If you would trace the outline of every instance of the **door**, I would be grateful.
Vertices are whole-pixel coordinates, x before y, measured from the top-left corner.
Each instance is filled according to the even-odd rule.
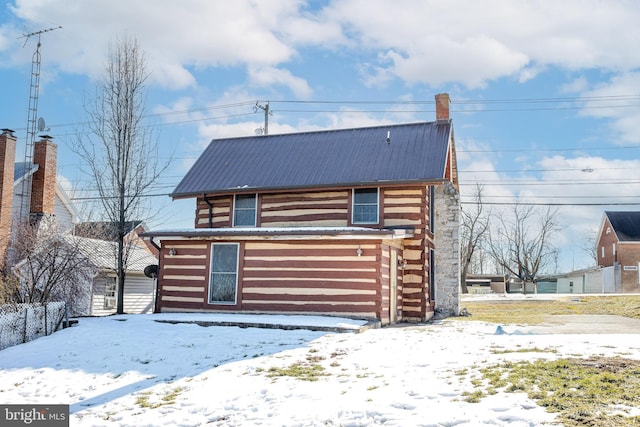
[[[389,318],[390,322],[393,323],[397,321],[397,279],[398,257],[398,252],[396,248],[390,248],[390,267],[389,265],[390,272],[389,299],[389,311],[390,309]]]

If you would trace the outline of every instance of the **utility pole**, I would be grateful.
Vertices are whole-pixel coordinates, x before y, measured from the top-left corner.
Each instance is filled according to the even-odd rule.
[[[264,135],[268,135],[268,116],[273,114],[271,110],[270,112],[269,106],[269,102],[267,102],[264,106],[259,104],[258,100],[254,109],[256,112],[258,108],[264,111],[264,117],[265,115],[264,122]]]
[[[63,28],[60,26],[33,32],[28,34],[24,34],[21,38],[25,38],[25,46],[31,36],[38,36],[37,46],[32,57],[31,79],[28,111],[25,156],[25,163],[28,169],[33,162],[33,146],[35,141],[36,133],[39,88],[41,56],[40,52],[41,42],[41,34]],[[30,209],[31,193],[32,174],[28,173],[22,183],[22,197],[19,214],[21,219],[28,215]]]

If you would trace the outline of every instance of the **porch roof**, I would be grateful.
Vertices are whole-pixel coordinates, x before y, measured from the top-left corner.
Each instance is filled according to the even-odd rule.
[[[338,239],[354,238],[367,239],[399,239],[413,237],[414,233],[413,228],[387,228],[377,229],[361,227],[260,227],[236,228],[204,228],[155,230],[142,233],[141,236],[145,238],[175,239],[202,239],[210,237],[256,239],[298,238],[296,239],[306,238],[315,239],[323,237],[332,237]]]

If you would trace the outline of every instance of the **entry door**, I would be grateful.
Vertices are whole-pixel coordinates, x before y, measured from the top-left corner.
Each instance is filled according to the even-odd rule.
[[[397,277],[398,255],[398,251],[394,248],[390,248],[390,267],[389,265],[390,272],[389,299],[390,299],[389,306],[390,313],[389,314],[389,318],[392,323],[397,321]]]

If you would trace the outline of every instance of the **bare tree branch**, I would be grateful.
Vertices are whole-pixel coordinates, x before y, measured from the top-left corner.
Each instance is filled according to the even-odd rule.
[[[124,239],[127,233],[126,224],[131,221],[146,220],[150,212],[150,206],[145,203],[145,196],[152,185],[156,183],[168,166],[169,162],[161,164],[158,159],[158,148],[148,127],[142,126],[145,112],[145,84],[147,77],[145,58],[135,39],[123,38],[111,45],[103,79],[97,84],[95,96],[90,105],[85,108],[89,117],[90,127],[94,137],[86,141],[78,141],[75,150],[83,159],[96,186],[103,211],[102,219],[112,222],[117,228],[116,272],[118,279],[117,313],[124,313],[123,300],[127,265],[132,245]]]
[[[95,266],[84,256],[81,250],[80,242],[67,232],[63,231],[53,218],[43,219],[36,227],[27,221],[14,226],[15,237],[12,244],[12,251],[17,262],[12,270],[19,278],[11,298],[12,302],[25,303],[43,303],[51,301],[65,301],[71,306],[85,307],[90,295],[91,288],[90,283],[96,272]]]
[[[470,205],[474,207],[468,210],[462,210],[461,235],[461,288],[463,293],[467,293],[466,278],[472,263],[473,258],[484,239],[485,235],[489,228],[489,218],[491,211],[485,213],[482,201],[482,194],[483,188],[477,184],[474,196],[474,203]]]
[[[526,282],[534,280],[538,273],[550,266],[557,259],[557,250],[552,243],[552,239],[558,230],[557,217],[557,210],[548,209],[542,213],[536,210],[531,206],[514,205],[512,209],[498,216],[495,226],[491,231],[489,241],[489,249],[496,264],[511,275],[524,281],[526,290]]]

